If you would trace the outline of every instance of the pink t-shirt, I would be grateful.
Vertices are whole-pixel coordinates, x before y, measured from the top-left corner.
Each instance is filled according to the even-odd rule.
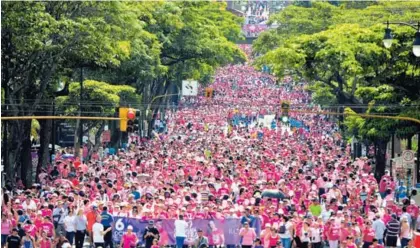
[[[51,241],[47,240],[41,240],[40,243],[40,248],[51,248]]]
[[[42,217],[43,217],[47,216],[52,217],[52,210],[50,209],[41,209],[41,213]]]
[[[340,236],[340,227],[338,225],[334,225],[330,228],[329,233],[329,240],[333,241],[338,240],[339,240]]]
[[[52,237],[53,235],[54,225],[52,223],[48,222],[43,222],[45,223],[41,223],[39,228],[41,228],[39,229],[46,232],[48,237]]]
[[[372,228],[368,228],[363,231],[363,241],[368,242],[372,242],[375,236],[375,232]]]
[[[125,234],[124,234],[122,238],[123,240],[123,248],[129,248],[135,246],[136,244],[135,245],[136,239],[136,235],[133,233],[129,234],[127,233]]]
[[[7,220],[3,221],[2,220],[1,227],[1,234],[4,235],[10,235],[11,227],[11,221]]]
[[[247,231],[245,228],[241,228],[239,233],[242,234],[242,245],[247,245],[252,246],[256,237],[256,234],[254,229],[249,227]]]

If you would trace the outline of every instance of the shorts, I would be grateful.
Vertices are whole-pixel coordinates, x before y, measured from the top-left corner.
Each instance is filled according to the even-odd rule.
[[[96,248],[100,248],[98,247],[104,248],[104,246],[105,248],[104,243],[94,243],[95,247]]]
[[[397,245],[398,237],[396,237],[390,236],[392,237],[387,236],[386,239],[385,245],[387,246],[396,247]]]
[[[6,244],[7,240],[7,239],[9,235],[5,234],[1,234],[1,244],[2,246]]]

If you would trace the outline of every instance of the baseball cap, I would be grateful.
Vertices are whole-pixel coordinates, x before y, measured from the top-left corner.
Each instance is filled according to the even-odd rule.
[[[128,229],[133,230],[133,228],[130,224],[127,228]]]

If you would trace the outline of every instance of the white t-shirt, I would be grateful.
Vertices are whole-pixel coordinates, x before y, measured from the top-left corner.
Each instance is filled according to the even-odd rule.
[[[312,240],[311,238],[312,243],[317,243],[321,242],[321,229],[319,228],[315,228],[313,227],[309,230],[311,230],[311,234]]]
[[[104,235],[102,235],[102,233],[104,230],[104,228],[102,224],[100,223],[95,223],[92,228],[93,238],[93,242],[96,243],[104,243]]]
[[[177,220],[174,222],[175,228],[175,236],[178,237],[186,237],[186,231],[188,224],[185,220]]]
[[[26,201],[27,200],[23,201],[22,206],[23,209],[26,210],[36,210],[37,208],[36,204],[32,199],[28,205]]]
[[[284,234],[280,234],[280,238],[291,238],[291,234],[289,230],[292,226],[293,224],[289,222],[286,222],[285,226],[286,228],[286,232]],[[284,223],[282,223],[278,226],[284,225]]]
[[[65,226],[65,231],[68,232],[73,232],[77,231],[75,229],[75,216],[71,216],[67,215],[64,219],[63,221]]]

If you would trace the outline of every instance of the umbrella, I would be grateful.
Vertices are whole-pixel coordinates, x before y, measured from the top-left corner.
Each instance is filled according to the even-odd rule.
[[[285,198],[284,193],[278,190],[264,190],[261,195],[263,199],[265,197],[270,198],[274,198],[283,200]]]
[[[65,179],[57,179],[55,182],[55,184],[58,184],[62,186],[69,187],[73,187],[73,183],[69,180]]]

